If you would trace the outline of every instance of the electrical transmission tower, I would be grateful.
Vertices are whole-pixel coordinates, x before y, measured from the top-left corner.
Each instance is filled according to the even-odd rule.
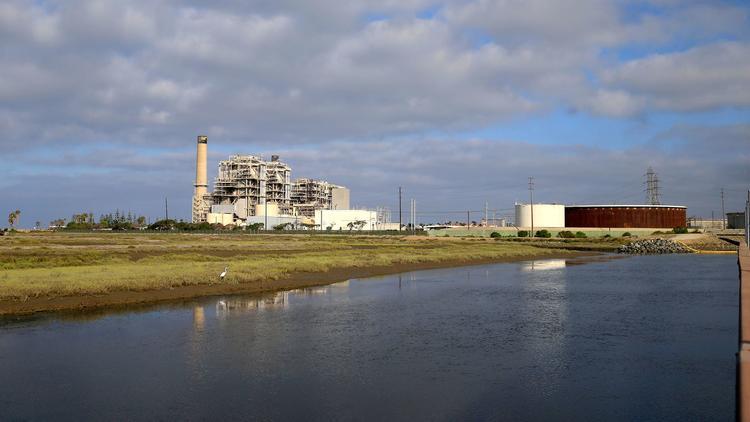
[[[652,205],[660,205],[659,179],[656,172],[651,168],[653,167],[648,167],[646,175],[645,174],[646,180],[646,200],[647,204]]]

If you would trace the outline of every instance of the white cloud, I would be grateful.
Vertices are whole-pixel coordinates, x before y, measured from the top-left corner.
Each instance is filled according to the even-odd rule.
[[[692,48],[684,52],[652,55],[643,59],[633,60],[603,72],[601,78],[605,86],[625,91],[642,102],[642,107],[663,110],[692,111],[726,107],[750,107],[750,44],[735,42],[725,42]]]
[[[639,99],[635,98],[627,92],[619,90],[598,90],[590,97],[586,106],[598,114],[613,117],[627,117],[637,114],[642,108],[642,103]]]
[[[684,33],[686,26],[705,37],[718,33],[745,37],[746,10],[737,7],[687,3],[680,6],[664,6],[664,15],[638,12],[625,19],[625,4],[595,0],[549,1],[482,0],[450,1],[440,7],[432,2],[325,1],[312,3],[293,0],[241,3],[229,1],[183,3],[136,1],[131,2],[75,0],[71,2],[7,2],[0,5],[0,68],[4,69],[0,85],[0,111],[11,129],[1,141],[32,146],[54,139],[75,144],[92,138],[125,143],[150,137],[164,145],[175,144],[186,134],[218,127],[229,142],[246,141],[300,143],[336,139],[372,138],[473,129],[565,106],[614,117],[627,117],[655,110],[689,110],[747,106],[747,44],[740,42],[711,45],[619,64],[600,52],[632,43],[670,40],[670,33]],[[415,17],[428,6],[437,11],[434,20]],[[68,139],[69,133],[96,131],[99,136]]]
[[[148,172],[149,195],[161,199],[164,185],[192,179],[190,158],[165,167],[155,150],[192,148],[196,133],[207,133],[227,148],[248,152],[272,148],[295,161],[300,174],[319,175],[354,186],[364,205],[378,205],[389,199],[382,193],[402,182],[440,199],[438,184],[472,202],[485,193],[466,191],[466,186],[482,181],[503,204],[517,199],[502,192],[516,189],[518,175],[531,171],[568,196],[549,200],[585,200],[586,192],[606,192],[606,188],[579,187],[596,172],[616,182],[652,160],[665,177],[688,178],[690,165],[699,165],[691,155],[664,154],[662,143],[643,150],[628,147],[616,151],[571,147],[537,147],[523,142],[453,141],[450,134],[563,109],[646,122],[649,113],[750,108],[750,36],[746,7],[687,1],[660,1],[654,14],[638,9],[643,2],[584,0],[563,1],[459,0],[437,4],[431,1],[319,0],[181,2],[173,1],[8,1],[0,3],[0,145],[15,158],[5,160],[3,170],[18,162],[46,175],[32,193],[42,201],[50,179],[87,166],[111,174],[94,192],[102,198],[118,199],[106,193],[128,181],[129,165]],[[747,154],[710,161],[720,154],[706,150],[701,158],[705,178],[730,181],[725,174],[746,179]],[[40,152],[54,155],[79,148],[111,151],[114,160],[88,155],[69,157],[72,166],[33,167]],[[708,128],[707,135],[690,142],[692,152],[718,135],[746,141],[747,134]],[[22,197],[19,185],[5,179],[3,197]],[[190,185],[175,187],[172,194],[189,197]],[[433,19],[418,18],[427,7],[436,14]],[[704,183],[692,180],[691,193]],[[676,196],[677,201],[690,201],[691,196]]]

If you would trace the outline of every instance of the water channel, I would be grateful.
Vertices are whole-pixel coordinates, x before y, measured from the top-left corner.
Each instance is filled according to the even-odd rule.
[[[66,314],[0,321],[0,420],[155,420],[251,419],[276,420],[675,420],[730,420],[734,417],[735,353],[737,345],[737,269],[735,256],[670,255],[615,258],[610,256],[475,266],[415,272],[261,296],[210,298],[182,303],[104,313]]]

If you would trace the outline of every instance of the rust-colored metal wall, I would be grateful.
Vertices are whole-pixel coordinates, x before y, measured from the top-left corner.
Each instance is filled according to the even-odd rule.
[[[611,228],[663,228],[686,227],[687,223],[685,207],[639,207],[617,206],[598,206],[586,207],[578,206],[565,208],[565,227],[588,227]]]

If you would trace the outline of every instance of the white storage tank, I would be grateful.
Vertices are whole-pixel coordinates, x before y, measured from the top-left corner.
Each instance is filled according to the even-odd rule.
[[[565,227],[565,206],[561,204],[533,204],[533,226],[536,228],[560,228]],[[532,224],[531,217],[531,213],[532,205],[528,204],[521,204],[515,203],[515,219],[517,227],[530,228]]]

